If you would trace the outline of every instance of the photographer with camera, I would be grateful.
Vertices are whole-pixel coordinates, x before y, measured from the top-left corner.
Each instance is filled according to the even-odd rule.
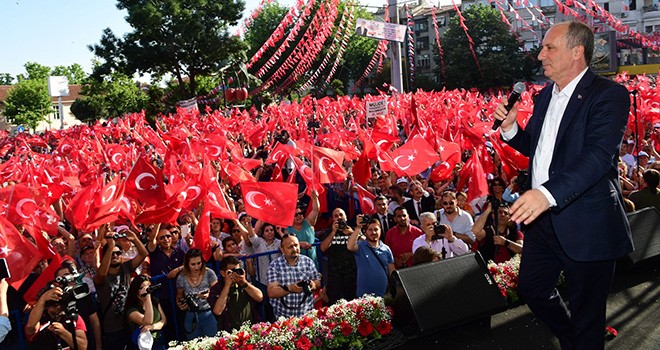
[[[246,280],[246,271],[242,268],[239,260],[235,257],[231,256],[227,256],[220,261],[219,268],[222,279],[215,285],[211,289],[209,300],[213,313],[218,318],[218,331],[224,330],[229,332],[240,327],[246,321],[253,323],[257,322],[256,303],[260,303],[263,299],[263,294],[261,290]]]
[[[185,253],[183,268],[176,281],[177,293],[177,304],[180,310],[186,311],[183,318],[183,328],[187,340],[191,340],[203,336],[214,336],[217,332],[217,322],[211,311],[211,306],[208,301],[210,290],[217,282],[217,276],[213,271],[205,266],[202,257],[202,253],[198,248],[194,248]]]
[[[313,291],[321,287],[320,276],[317,270],[315,262],[308,257],[300,254],[300,244],[298,238],[294,235],[286,234],[282,237],[280,249],[283,255],[271,262],[268,271],[268,282],[267,291],[276,318],[282,317],[301,316],[313,309],[313,304],[314,300]]]
[[[86,350],[88,345],[87,328],[82,316],[79,314],[77,297],[84,293],[76,294],[75,287],[69,284],[76,282],[70,273],[68,267],[62,266],[56,273],[58,278],[41,290],[36,303],[30,312],[25,328],[26,335],[28,342],[32,343],[34,349],[63,349]],[[92,302],[79,303],[83,306],[92,307]],[[84,291],[88,293],[87,285],[82,283]]]
[[[492,203],[488,202],[484,211],[477,219],[473,228],[473,231],[477,238],[478,242],[478,250],[486,261],[492,260],[496,263],[500,263],[509,260],[513,255],[522,253],[524,235],[517,227],[516,223],[510,219],[510,209],[508,205],[501,205],[497,207],[497,212],[493,214],[493,207]],[[497,220],[494,219],[494,215],[497,215]]]
[[[321,240],[321,250],[328,259],[327,295],[329,299],[329,304],[334,304],[337,300],[342,299],[349,301],[355,298],[357,271],[354,255],[347,247],[348,240],[353,230],[348,226],[345,211],[340,208],[335,208],[332,213],[333,222],[331,227],[322,233]]]
[[[442,259],[445,259],[465,254],[469,252],[469,247],[465,242],[455,236],[452,229],[449,225],[443,224],[437,221],[435,214],[430,212],[425,212],[420,215],[422,231],[425,233],[414,240],[412,248],[413,253],[418,247],[427,246],[441,254]]]
[[[394,257],[389,247],[380,240],[381,230],[381,225],[377,218],[373,217],[369,217],[367,221],[363,215],[357,215],[357,224],[356,229],[352,232],[347,245],[348,250],[354,253],[354,257],[357,268],[357,272],[356,295],[360,297],[366,294],[373,294],[377,296],[384,296],[389,282],[389,277],[394,269]],[[364,234],[364,240],[359,238],[362,234],[363,227],[367,227]]]
[[[153,340],[152,349],[165,349],[165,343],[162,330],[167,322],[165,314],[155,293],[161,286],[160,284],[152,285],[148,277],[143,275],[138,275],[133,279],[128,290],[125,308],[128,321],[129,328],[132,333],[139,332],[150,332]]]
[[[442,203],[442,209],[436,211],[435,214],[439,222],[448,226],[452,229],[454,235],[470,246],[476,241],[476,238],[472,231],[473,225],[473,218],[469,213],[459,208],[456,194],[452,191],[444,191],[441,197]]]
[[[97,293],[100,320],[103,332],[103,349],[123,349],[130,345],[126,325],[126,319],[124,313],[124,309],[127,292],[130,285],[131,275],[148,255],[147,249],[132,230],[128,231],[126,237],[137,247],[138,255],[129,261],[121,262],[122,251],[117,244],[113,232],[109,230],[109,225],[103,225],[99,234],[105,238],[106,243],[102,248],[102,258],[97,274],[93,277]]]

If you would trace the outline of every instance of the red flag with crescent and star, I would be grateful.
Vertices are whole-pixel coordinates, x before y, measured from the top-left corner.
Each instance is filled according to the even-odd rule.
[[[395,164],[408,176],[414,176],[422,172],[441,159],[440,157],[424,138],[419,135],[408,140],[405,144],[391,152],[390,154]]]
[[[370,215],[376,213],[376,210],[374,202],[376,197],[371,193],[358,184],[356,184],[360,206],[361,212],[364,214],[368,214]]]
[[[40,251],[26,238],[21,235],[12,223],[7,220],[4,216],[0,216],[0,258],[5,258],[10,271],[11,276],[8,280],[9,284],[17,290],[23,282],[34,269],[43,256]]]
[[[246,213],[253,217],[273,224],[277,226],[286,227],[290,226],[293,222],[297,200],[298,188],[298,184],[263,182],[245,182],[240,185]]]
[[[166,196],[164,187],[162,171],[151,165],[144,157],[140,157],[133,167],[125,182],[125,194],[147,204],[155,204],[162,203],[165,199]]]

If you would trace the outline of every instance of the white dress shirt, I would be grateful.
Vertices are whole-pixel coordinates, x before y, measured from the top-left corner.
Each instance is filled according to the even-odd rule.
[[[532,165],[532,188],[540,190],[548,200],[551,207],[557,204],[555,199],[552,195],[543,185],[549,178],[549,169],[552,159],[557,135],[564,113],[572,95],[578,83],[586,72],[586,68],[576,77],[560,91],[556,84],[553,85],[552,96],[545,117],[534,156],[534,161]],[[512,128],[508,132],[501,131],[502,137],[506,142],[514,137],[518,131],[517,123],[514,123]]]

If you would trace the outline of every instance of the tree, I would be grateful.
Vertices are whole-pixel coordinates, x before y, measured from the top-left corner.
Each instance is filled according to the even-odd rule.
[[[116,70],[127,75],[149,73],[153,76],[160,77],[170,74],[177,80],[182,94],[188,97],[198,96],[198,77],[215,74],[228,61],[241,61],[245,59],[245,44],[237,37],[228,35],[227,29],[231,25],[237,25],[245,5],[242,1],[226,0],[165,0],[159,1],[137,0],[118,0],[117,8],[128,11],[127,22],[135,29],[121,39],[116,37],[110,29],[105,29],[99,44],[91,46],[90,50],[104,62],[94,70],[93,77],[98,80]],[[188,84],[183,83],[187,78]]]
[[[35,62],[28,62],[23,65],[27,73],[27,76],[21,74],[17,75],[18,81],[27,80],[25,79],[32,80],[43,80],[43,82],[46,82],[48,77],[51,75],[51,68],[40,64]]]
[[[509,87],[516,81],[531,79],[530,70],[524,70],[526,60],[529,60],[506,24],[501,21],[501,16],[498,11],[488,6],[477,4],[469,7],[462,12],[468,32],[474,43],[473,48],[479,63],[480,70],[477,66],[469,47],[468,39],[464,30],[459,24],[459,16],[455,15],[450,19],[449,26],[443,38],[443,47],[452,49],[444,49],[447,80],[443,82],[448,89],[458,88],[470,88],[475,87],[481,89]],[[440,66],[439,57],[435,55],[436,63]],[[438,77],[442,80],[441,74],[437,72]]]
[[[81,84],[85,83],[88,75],[84,71],[81,65],[76,63],[67,67],[63,66],[57,66],[52,69],[50,75],[55,76],[67,76],[69,84]]]
[[[41,121],[51,112],[52,104],[47,91],[47,86],[43,79],[26,79],[20,81],[10,89],[7,98],[4,102],[5,107],[4,114],[11,123],[18,125],[26,125],[34,130]]]
[[[345,86],[349,86],[349,80],[357,81],[363,75],[372,56],[376,49],[378,43],[378,39],[369,38],[353,33],[348,42],[347,47],[342,64],[334,78],[344,81]],[[372,20],[374,16],[364,8],[356,6],[355,11],[354,18],[360,18]]]
[[[101,81],[93,81],[89,84],[83,86],[81,93],[83,96],[75,101],[71,108],[72,113],[81,121],[87,123],[93,122],[99,119],[111,119],[127,113],[138,112],[146,108],[149,100],[147,93],[140,88],[131,78],[119,72],[116,72]]]
[[[0,85],[12,85],[14,78],[8,73],[0,73]]]

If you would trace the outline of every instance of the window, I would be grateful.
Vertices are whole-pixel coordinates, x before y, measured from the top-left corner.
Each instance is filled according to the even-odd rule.
[[[51,116],[52,114],[53,119],[58,120],[60,119],[60,117],[58,105],[52,105],[52,111]]]
[[[428,50],[429,48],[429,37],[418,37],[416,40],[416,50]]]
[[[442,16],[437,18],[437,23],[438,27],[442,27],[446,26],[446,17],[444,16]]]
[[[419,22],[415,22],[415,25],[414,29],[416,32],[423,31],[428,31],[428,22],[426,21],[421,21]]]
[[[430,63],[431,63],[429,54],[420,54],[422,55],[418,55],[417,62],[417,66],[422,68],[425,67],[430,67]]]

